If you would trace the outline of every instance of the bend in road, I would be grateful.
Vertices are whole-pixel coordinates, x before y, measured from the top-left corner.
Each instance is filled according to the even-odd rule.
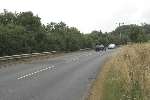
[[[57,57],[30,63],[23,64],[19,64],[12,66],[6,70],[2,71],[0,71],[0,100],[81,100],[87,89],[91,81],[91,79],[94,79],[99,71],[100,70],[100,66],[106,58],[107,57],[112,53],[112,50],[107,50],[109,51],[97,53],[93,51],[80,52],[76,53],[71,53],[67,54],[64,56]]]

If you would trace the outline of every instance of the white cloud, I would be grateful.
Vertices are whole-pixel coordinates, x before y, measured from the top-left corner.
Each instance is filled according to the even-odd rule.
[[[78,28],[83,32],[89,32],[95,29],[100,30],[98,29],[102,29],[102,31],[110,31],[114,29],[117,25],[116,23],[120,22],[124,22],[127,24],[133,23],[140,24],[141,22],[145,22],[149,23],[150,21],[150,16],[149,12],[150,8],[149,6],[150,2],[149,0],[0,0],[0,9],[1,13],[3,9],[7,9],[10,11],[19,11],[17,12],[24,11],[31,11],[35,14],[38,14],[42,19],[42,23],[47,23],[52,21],[57,22],[62,21],[66,22],[69,26],[74,26]]]

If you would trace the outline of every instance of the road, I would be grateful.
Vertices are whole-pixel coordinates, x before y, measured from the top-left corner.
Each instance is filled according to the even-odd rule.
[[[7,68],[0,69],[0,100],[81,100],[87,91],[88,88],[91,83],[91,82],[96,76],[97,72],[99,72],[101,66],[106,58],[107,57],[112,53],[112,50],[107,50],[109,51],[98,53],[97,53],[93,51],[86,51],[70,53],[58,57],[40,60],[27,63],[21,64],[12,65]]]

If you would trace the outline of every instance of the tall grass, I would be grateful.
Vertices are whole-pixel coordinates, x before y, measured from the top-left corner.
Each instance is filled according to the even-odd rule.
[[[129,45],[122,48],[119,53],[111,58],[103,67],[102,71],[93,85],[88,100],[150,100],[150,44],[135,44],[133,45]]]

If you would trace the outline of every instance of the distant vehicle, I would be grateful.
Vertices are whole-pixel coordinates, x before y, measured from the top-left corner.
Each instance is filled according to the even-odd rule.
[[[102,43],[101,45],[96,45],[96,49],[95,47],[96,52],[103,51],[105,50],[106,51],[105,47]]]
[[[105,47],[104,46],[102,43],[99,47],[100,50],[103,51]]]
[[[114,44],[109,44],[108,47],[108,49],[113,49],[117,46]]]

